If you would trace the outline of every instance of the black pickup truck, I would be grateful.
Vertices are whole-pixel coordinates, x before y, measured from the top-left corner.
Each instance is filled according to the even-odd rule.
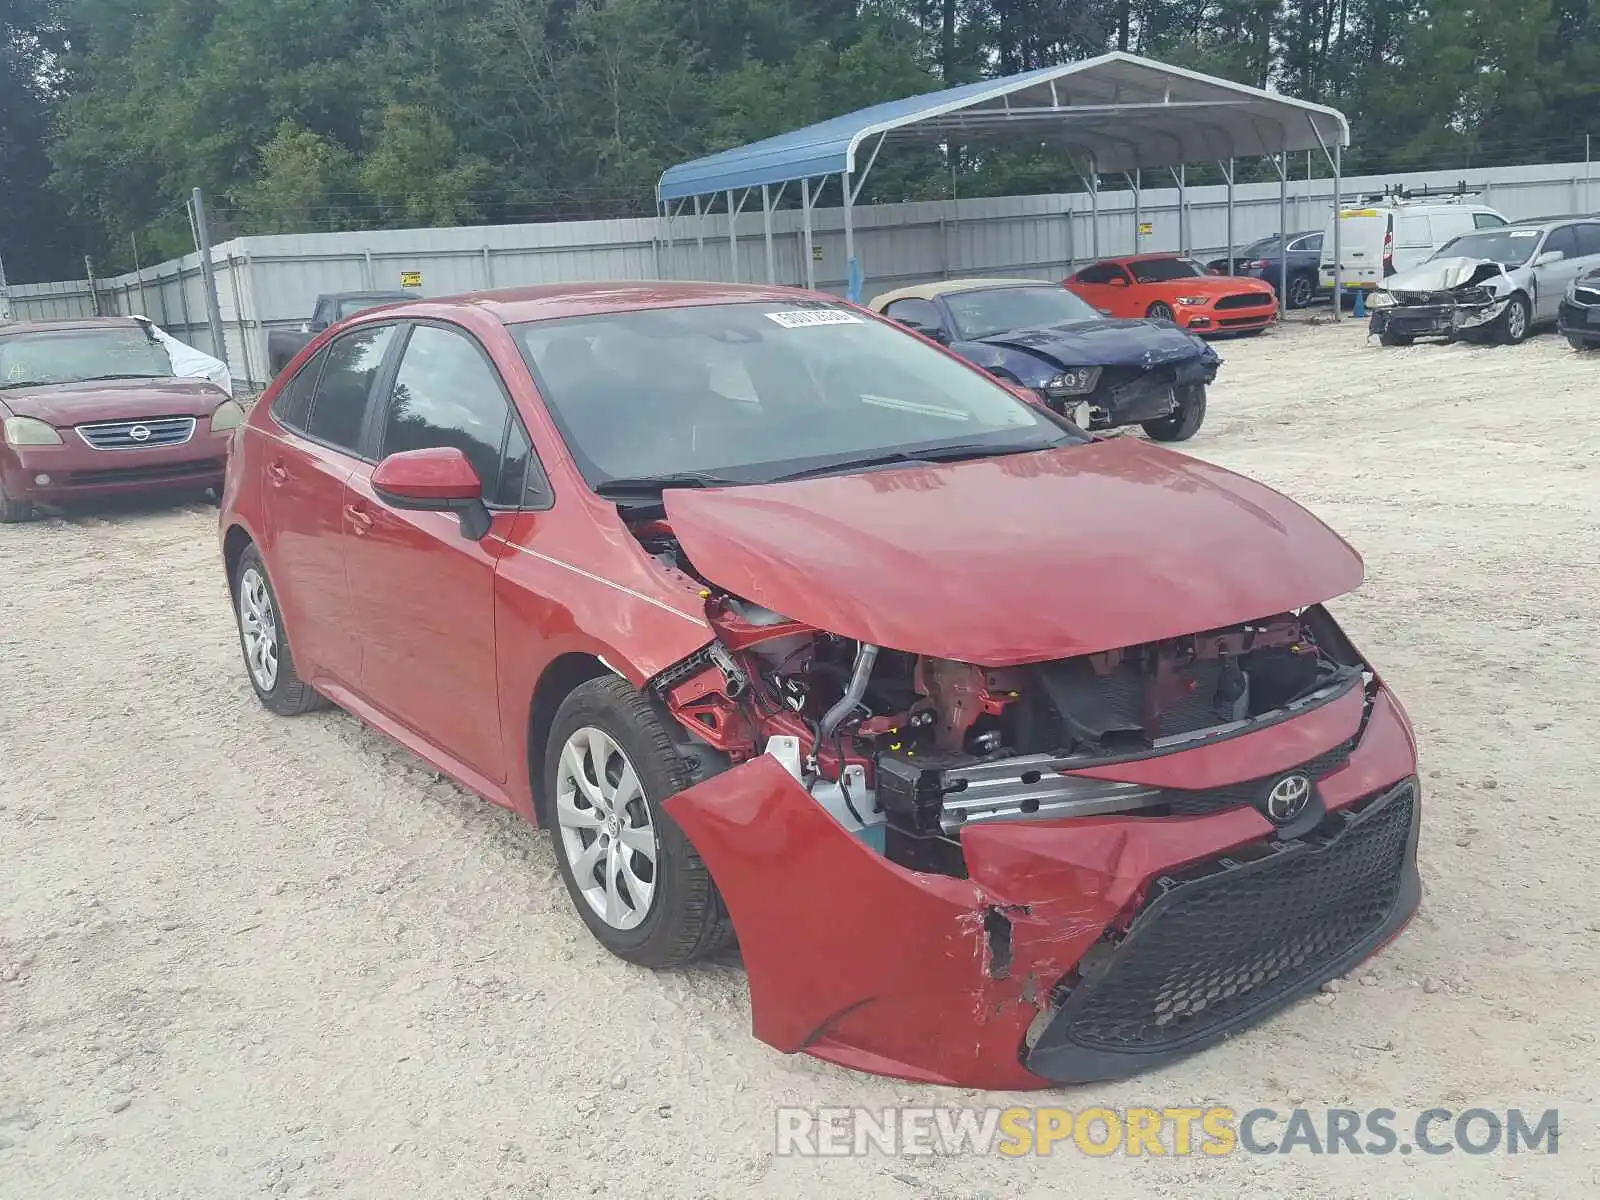
[[[376,291],[325,294],[318,297],[312,317],[296,330],[268,330],[269,368],[275,378],[301,349],[323,330],[356,313],[389,304],[418,299],[416,291]]]

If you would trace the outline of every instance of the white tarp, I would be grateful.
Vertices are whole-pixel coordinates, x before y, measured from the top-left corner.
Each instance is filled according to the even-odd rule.
[[[172,361],[175,374],[180,377],[208,379],[223,389],[231,398],[233,389],[230,370],[226,363],[179,341],[158,327],[147,316],[133,315],[133,319],[145,327],[155,339],[163,345]]]

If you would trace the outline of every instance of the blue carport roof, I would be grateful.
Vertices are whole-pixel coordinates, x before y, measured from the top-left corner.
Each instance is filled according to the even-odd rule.
[[[663,201],[858,170],[857,148],[880,135],[886,142],[1001,141],[1044,142],[1087,158],[1101,172],[1349,145],[1348,123],[1339,111],[1121,52],[883,103],[790,132],[674,166],[662,174],[657,191]]]

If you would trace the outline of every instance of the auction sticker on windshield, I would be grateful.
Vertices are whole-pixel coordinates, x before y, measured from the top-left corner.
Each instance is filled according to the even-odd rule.
[[[863,323],[860,317],[848,312],[834,309],[815,309],[813,310],[791,310],[765,313],[766,317],[785,328],[797,328],[826,325]]]

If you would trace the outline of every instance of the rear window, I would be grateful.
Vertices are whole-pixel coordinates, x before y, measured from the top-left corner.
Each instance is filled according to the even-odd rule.
[[[43,384],[61,384],[99,380],[169,378],[174,375],[171,359],[164,348],[139,325],[121,327],[35,331],[0,338],[0,389]]]

